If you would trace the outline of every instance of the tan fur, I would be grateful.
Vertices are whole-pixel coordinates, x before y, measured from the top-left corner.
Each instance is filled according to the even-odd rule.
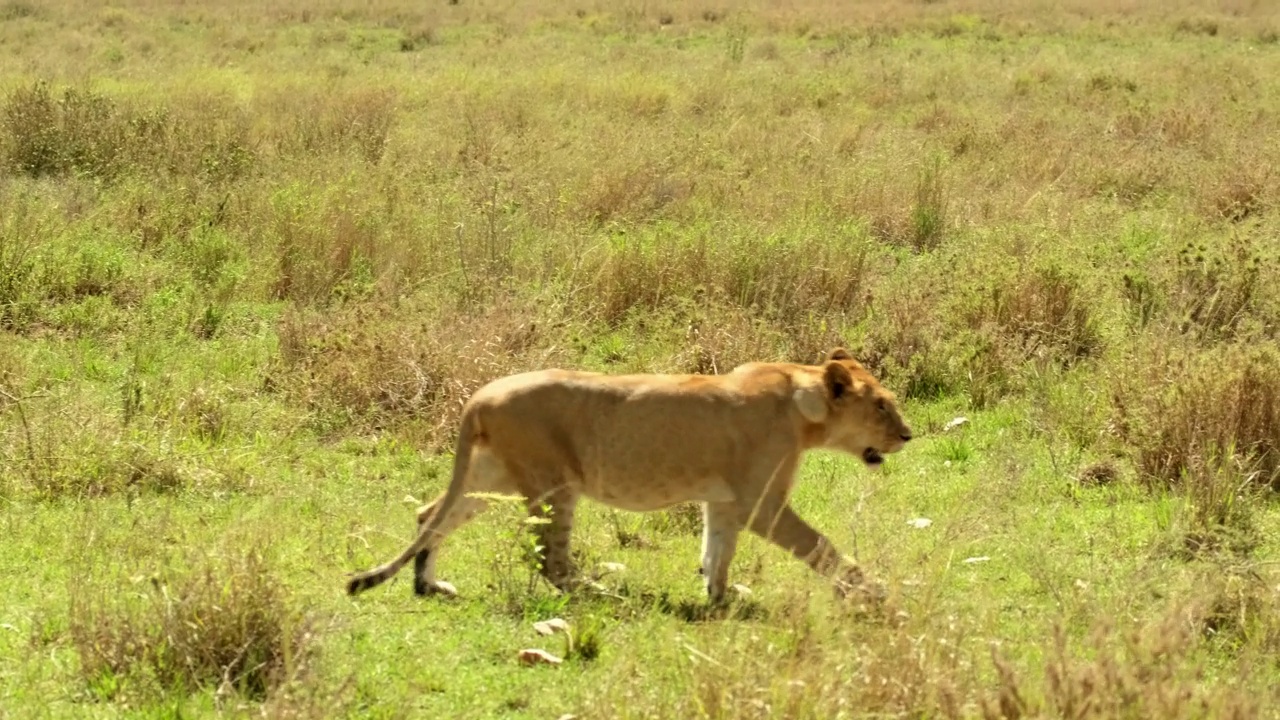
[[[486,508],[486,501],[469,493],[518,493],[527,499],[531,514],[550,504],[549,522],[536,525],[545,554],[543,573],[555,586],[568,590],[575,580],[568,547],[576,501],[583,495],[623,510],[650,511],[689,501],[704,504],[703,571],[710,600],[722,601],[739,533],[745,528],[771,540],[832,580],[841,594],[862,583],[861,571],[791,510],[789,498],[801,456],[808,449],[823,448],[854,454],[870,464],[902,448],[912,435],[889,392],[843,349],[836,348],[823,364],[747,363],[724,375],[612,375],[551,369],[495,379],[475,393],[463,410],[452,481],[444,494],[418,512],[419,535],[395,560],[351,578],[347,589],[352,595],[385,582],[414,557],[416,594],[453,593],[453,587],[434,577],[440,544],[449,533]]]

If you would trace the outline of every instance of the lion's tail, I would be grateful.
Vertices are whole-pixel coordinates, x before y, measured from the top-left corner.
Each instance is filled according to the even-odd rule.
[[[452,478],[444,497],[429,521],[423,524],[415,540],[396,558],[380,566],[355,575],[348,581],[347,590],[349,595],[355,595],[363,591],[377,586],[393,577],[406,563],[427,546],[432,535],[464,494],[468,476],[474,440],[480,430],[474,412],[465,412],[460,427],[459,436],[456,445]]]

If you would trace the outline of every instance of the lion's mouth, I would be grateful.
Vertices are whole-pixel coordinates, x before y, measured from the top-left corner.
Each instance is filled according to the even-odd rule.
[[[863,452],[861,457],[868,466],[879,466],[883,461],[883,457],[879,451],[874,448],[868,447]]]

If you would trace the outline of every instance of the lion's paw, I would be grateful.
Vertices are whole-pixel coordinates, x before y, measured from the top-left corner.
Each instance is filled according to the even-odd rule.
[[[454,598],[458,595],[456,587],[446,581],[438,580],[430,583],[416,579],[414,589],[415,594],[421,597],[427,597],[438,595],[448,598]]]

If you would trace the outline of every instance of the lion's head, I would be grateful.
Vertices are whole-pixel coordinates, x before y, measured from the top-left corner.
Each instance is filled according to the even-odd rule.
[[[913,435],[899,411],[894,394],[885,388],[843,348],[836,348],[829,353],[822,365],[821,386],[810,388],[797,395],[797,404],[802,414],[812,422],[821,424],[825,431],[820,443],[823,447],[844,451],[859,457],[867,466],[876,467],[882,463],[884,455],[900,451]]]

